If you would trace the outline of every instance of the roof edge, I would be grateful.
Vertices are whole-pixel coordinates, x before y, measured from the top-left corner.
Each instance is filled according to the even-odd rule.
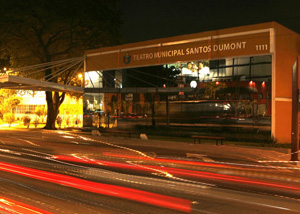
[[[276,22],[265,22],[267,23],[262,23],[247,25],[228,28],[221,29],[217,30],[207,31],[197,33],[180,35],[178,36],[168,37],[150,40],[143,41],[132,43],[123,44],[119,45],[106,47],[95,49],[86,50],[84,54],[87,55],[95,53],[98,53],[111,51],[136,47],[156,44],[165,43],[184,40],[196,38],[197,38],[220,35],[225,34],[235,33],[247,31],[257,30],[271,28],[279,28],[291,31],[298,35],[297,33],[282,25]]]

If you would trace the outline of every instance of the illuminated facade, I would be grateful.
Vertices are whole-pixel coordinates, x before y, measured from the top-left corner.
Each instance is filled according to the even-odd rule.
[[[37,109],[42,107],[46,109],[47,107],[45,96],[45,92],[37,91],[36,92],[21,94],[17,95],[21,98],[20,104],[12,110],[15,116],[16,120],[22,124],[22,118],[26,116],[31,117],[31,124],[39,124],[44,125],[46,121],[46,112],[42,115],[38,116],[36,113]],[[82,98],[72,97],[67,95],[63,103],[60,107],[58,117],[62,118],[61,128],[74,127],[82,127],[82,118],[83,110]],[[58,128],[58,126],[60,125],[56,124]]]
[[[300,52],[300,36],[294,32],[274,22],[253,25],[160,39],[92,50],[86,52],[86,64],[84,110],[85,114],[96,111],[100,114],[107,114],[111,117],[118,118],[128,114],[153,116],[158,124],[192,126],[253,127],[259,130],[269,130],[273,138],[278,142],[285,143],[291,142],[292,82],[292,68]],[[160,80],[152,80],[154,76],[158,79],[160,75]],[[145,120],[140,120],[141,124],[145,124]],[[111,123],[116,124],[115,119]]]

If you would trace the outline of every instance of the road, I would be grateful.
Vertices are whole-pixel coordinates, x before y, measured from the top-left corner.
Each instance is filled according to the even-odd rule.
[[[156,141],[127,138],[94,136],[88,133],[78,131],[16,130],[0,130],[0,212],[7,213],[114,213],[206,213],[300,213],[300,175],[298,167],[289,163],[279,163],[278,160],[287,160],[287,155],[274,151],[224,146],[216,146],[212,144],[197,145],[177,142]]]

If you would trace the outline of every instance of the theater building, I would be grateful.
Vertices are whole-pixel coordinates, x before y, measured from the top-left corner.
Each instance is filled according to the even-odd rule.
[[[290,143],[292,130],[292,95],[293,69],[299,69],[295,66],[300,50],[300,35],[275,22],[261,24],[251,25],[172,37],[115,46],[86,51],[85,70],[85,83],[84,112],[100,112],[111,117],[122,119],[122,115],[146,115],[155,117],[158,124],[164,124],[170,126],[186,126],[201,127],[205,126],[238,127],[244,128],[251,127],[260,130],[268,130],[273,139],[281,143]],[[145,123],[145,120],[141,119],[141,123]]]

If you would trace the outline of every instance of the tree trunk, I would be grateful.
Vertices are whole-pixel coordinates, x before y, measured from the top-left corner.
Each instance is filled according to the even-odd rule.
[[[54,97],[52,92],[46,91],[46,100],[48,109],[47,112],[47,120],[46,125],[43,129],[56,130],[55,124],[57,116],[59,113],[59,108],[63,101],[65,97],[65,93],[62,93],[62,95],[59,95],[59,92],[54,92]]]

